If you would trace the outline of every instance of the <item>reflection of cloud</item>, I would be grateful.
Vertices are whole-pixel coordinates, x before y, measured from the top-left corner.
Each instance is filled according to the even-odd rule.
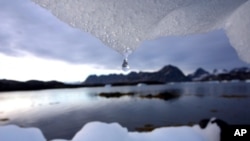
[[[20,110],[21,108],[21,110],[25,110],[30,108],[32,104],[32,101],[30,99],[22,98],[12,97],[12,99],[2,100],[1,99],[0,106],[0,111],[4,113],[8,113],[7,112],[9,113]]]

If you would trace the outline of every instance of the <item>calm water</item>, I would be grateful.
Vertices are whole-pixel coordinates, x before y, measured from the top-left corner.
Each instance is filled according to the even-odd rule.
[[[38,127],[42,130],[46,137],[50,139],[59,138],[66,138],[70,139],[85,123],[92,121],[117,122],[131,130],[135,130],[136,127],[141,127],[147,124],[152,124],[156,126],[168,126],[195,123],[199,122],[203,118],[217,117],[222,119],[231,124],[250,124],[250,83],[241,82],[227,83],[207,82],[205,83],[183,83],[175,84],[144,86],[146,85],[136,86],[110,87],[87,88],[69,89],[46,90],[38,91],[16,92],[8,92],[0,93],[0,125],[9,124],[16,124],[27,127],[27,126]],[[138,95],[150,94],[156,94],[165,90],[181,94],[180,97],[167,101],[159,99],[143,99],[138,97]],[[126,96],[118,98],[107,98],[96,96],[101,92],[134,92],[138,94],[132,97]],[[2,120],[6,118],[10,120]]]

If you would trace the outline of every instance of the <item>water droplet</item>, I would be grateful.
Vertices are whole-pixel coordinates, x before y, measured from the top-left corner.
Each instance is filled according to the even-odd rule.
[[[123,60],[122,67],[123,72],[124,71],[128,71],[130,68],[128,62],[128,57],[132,52],[130,48],[126,48],[122,51],[124,52],[122,53],[124,58]]]
[[[122,70],[124,71],[128,71],[130,67],[129,66],[127,58],[124,58],[122,65]]]

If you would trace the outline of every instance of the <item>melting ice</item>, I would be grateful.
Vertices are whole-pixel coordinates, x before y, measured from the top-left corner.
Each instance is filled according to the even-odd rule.
[[[118,0],[59,0],[31,0],[49,10],[57,17],[73,27],[81,29],[86,32],[89,32],[101,40],[105,44],[122,54],[126,53],[127,48],[133,52],[139,45],[143,41],[158,38],[156,37],[175,35],[183,35],[206,32],[217,29],[224,29],[232,45],[236,50],[241,58],[250,64],[250,16],[250,0]]]
[[[128,130],[117,123],[113,123],[109,124],[100,122],[91,122],[87,124],[78,132],[76,134],[71,141],[167,141],[165,140],[174,141],[220,141],[220,136],[221,128],[217,124],[212,122],[213,118],[212,118],[204,130],[197,125],[191,126],[169,127],[159,128],[147,133],[132,132],[128,132]],[[13,125],[9,125],[0,127],[0,140],[3,141],[46,141],[46,140],[42,133],[39,129],[35,128],[21,128],[17,126]],[[63,139],[55,139],[51,141],[68,141]]]

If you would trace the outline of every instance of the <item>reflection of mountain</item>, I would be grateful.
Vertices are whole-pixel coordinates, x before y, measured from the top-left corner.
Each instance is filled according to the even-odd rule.
[[[48,89],[63,88],[71,88],[91,86],[103,86],[107,84],[116,85],[134,85],[139,83],[152,84],[162,84],[172,82],[200,81],[221,81],[228,80],[226,81],[237,80],[241,80],[241,81],[250,79],[250,68],[243,67],[241,68],[236,68],[229,71],[225,70],[221,71],[216,70],[212,73],[210,73],[201,68],[198,69],[193,73],[186,76],[183,74],[181,70],[176,67],[171,65],[167,65],[158,71],[154,72],[132,72],[126,75],[120,74],[101,75],[101,76],[92,75],[87,78],[86,81],[81,84],[66,84],[61,82],[53,81],[49,81],[45,82],[41,81],[33,80],[22,82],[10,80],[0,80],[0,91],[9,91],[32,90]]]
[[[149,84],[156,83],[178,82],[188,81],[189,79],[183,74],[181,70],[174,66],[169,65],[164,67],[160,70],[155,72],[142,72],[136,73],[138,72],[132,72],[127,75],[119,74],[103,75],[99,76],[93,75],[89,76],[84,83],[84,84],[88,85],[99,84],[114,84],[112,85],[118,84],[116,85],[123,84],[130,84],[145,83]]]

